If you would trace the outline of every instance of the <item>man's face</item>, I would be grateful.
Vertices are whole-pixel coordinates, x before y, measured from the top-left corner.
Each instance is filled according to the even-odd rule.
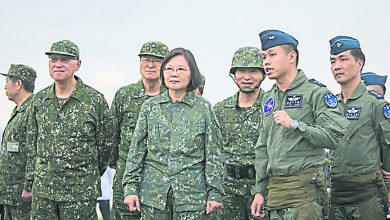
[[[156,81],[154,80],[159,80],[160,76],[160,71],[161,65],[163,58],[161,58],[153,56],[141,56],[140,61],[140,72],[142,76],[145,80]]]
[[[9,100],[14,101],[16,96],[17,96],[18,92],[18,84],[21,84],[21,81],[19,80],[15,82],[14,83],[8,75],[6,78],[5,91],[6,89],[6,96],[7,96]]]
[[[363,66],[363,61],[359,59],[360,60],[356,60],[351,53],[350,50],[348,50],[343,52],[336,55],[330,55],[331,70],[336,81],[341,85],[345,85],[353,81],[358,80],[355,78],[360,78],[360,73]]]
[[[289,70],[291,67],[291,63],[295,61],[293,59],[294,57],[290,54],[295,52],[286,53],[285,49],[281,46],[276,46],[271,48],[270,48],[262,53],[263,59],[263,63],[265,72],[269,78],[270,79],[278,79],[285,75]]]
[[[69,80],[73,78],[75,72],[80,68],[81,62],[81,61],[69,56],[66,56],[53,54],[49,56],[49,68],[50,76],[56,81],[65,81]]]
[[[263,79],[264,77],[263,73],[258,69],[250,68],[238,68],[235,72],[234,77],[240,89],[241,88],[253,89],[257,86],[258,86]]]

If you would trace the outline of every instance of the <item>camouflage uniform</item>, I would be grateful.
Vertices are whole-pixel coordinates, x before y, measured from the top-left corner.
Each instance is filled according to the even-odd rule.
[[[96,199],[100,194],[100,177],[106,169],[113,144],[113,132],[114,128],[113,121],[108,105],[103,95],[94,89],[84,84],[78,77],[74,76],[77,81],[76,86],[68,98],[64,99],[57,98],[54,84],[37,93],[32,104],[32,112],[28,127],[27,142],[32,151],[29,157],[27,182],[25,189],[30,191],[32,184],[33,197],[31,219],[53,219],[57,218],[64,219],[96,219]],[[75,45],[69,41],[61,41],[53,44],[51,51],[60,54],[57,49],[61,50],[65,53],[72,52]],[[78,50],[74,57],[78,57]]]
[[[217,117],[220,123],[223,140],[223,147],[222,152],[224,160],[224,185],[225,195],[223,201],[223,211],[224,219],[237,219],[241,220],[251,218],[250,207],[252,199],[251,189],[255,184],[255,171],[254,167],[255,153],[255,146],[259,133],[261,125],[261,103],[264,92],[260,89],[257,99],[253,106],[246,108],[242,108],[238,106],[238,101],[239,93],[236,94],[216,104],[214,108]],[[252,47],[243,47],[236,51],[232,63],[231,75],[235,73],[235,68],[252,68],[263,69],[262,63],[261,52],[258,48]]]
[[[117,220],[124,219],[140,219],[140,213],[133,213],[129,211],[127,206],[123,202],[123,188],[122,184],[123,174],[125,169],[128,152],[132,137],[136,124],[139,112],[143,103],[150,97],[146,95],[142,79],[137,82],[138,83],[124,86],[117,91],[111,105],[111,111],[116,123],[115,144],[110,162],[110,166],[115,167],[116,171],[113,187],[113,206],[111,212],[112,218]],[[139,56],[148,55],[163,58],[168,51],[168,48],[163,44],[159,42],[147,42],[142,47]],[[163,87],[161,87],[160,92],[161,93],[167,90]]]
[[[25,179],[25,172],[27,156],[26,138],[27,130],[27,125],[30,109],[30,105],[33,99],[33,95],[31,95],[22,103],[15,107],[8,122],[3,134],[2,142],[0,146],[0,211],[4,216],[0,215],[1,219],[30,219],[31,203],[22,201],[21,196]],[[34,82],[36,77],[36,72],[30,67],[23,65],[18,65],[12,64],[9,72],[3,75],[12,77],[13,76]]]
[[[168,204],[168,198],[173,199],[173,205],[174,219],[178,214],[191,213],[199,217],[199,213],[204,213],[207,201],[213,201],[222,202],[223,191],[222,184],[222,162],[220,145],[222,140],[218,124],[211,104],[203,98],[197,96],[192,92],[187,93],[182,102],[173,102],[166,91],[160,95],[147,100],[142,106],[132,140],[127,160],[123,181],[125,195],[139,195],[140,199],[142,212],[152,209],[163,212]]]

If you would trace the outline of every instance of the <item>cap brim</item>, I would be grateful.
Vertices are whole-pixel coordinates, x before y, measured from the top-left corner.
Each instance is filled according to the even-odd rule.
[[[61,52],[51,51],[53,52],[45,52],[46,55],[50,55],[55,54],[67,56],[78,58],[80,58],[72,54]]]
[[[6,73],[0,73],[1,75],[6,76],[10,76]]]
[[[141,57],[142,56],[151,56],[160,58],[164,58],[164,56],[160,56],[155,54],[145,53],[141,53],[137,55]]]

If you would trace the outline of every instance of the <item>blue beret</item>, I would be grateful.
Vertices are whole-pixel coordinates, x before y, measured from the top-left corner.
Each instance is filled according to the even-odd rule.
[[[261,42],[262,49],[263,51],[273,47],[286,44],[290,44],[295,46],[295,48],[298,44],[298,41],[292,36],[288,34],[278,30],[268,30],[264,31],[259,34]]]
[[[333,38],[329,41],[330,43],[330,47],[331,49],[329,54],[336,55],[342,52],[352,49],[360,48],[360,45],[358,40],[354,38],[346,36],[338,36]]]
[[[371,72],[361,73],[361,80],[363,80],[366,86],[373,85],[378,85],[385,86],[386,80],[387,80],[387,76],[381,76]]]

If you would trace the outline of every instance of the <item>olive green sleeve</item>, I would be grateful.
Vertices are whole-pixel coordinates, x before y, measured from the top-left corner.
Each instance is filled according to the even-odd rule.
[[[206,189],[208,193],[207,201],[213,201],[222,202],[224,193],[223,186],[223,178],[222,176],[223,170],[222,143],[222,137],[220,128],[213,111],[211,111],[211,119],[207,126],[206,130],[205,143],[205,152],[206,162],[205,166],[206,184]]]
[[[375,120],[375,131],[380,143],[381,147],[381,159],[382,167],[385,171],[390,172],[390,123],[389,119],[385,118],[384,113],[384,108],[387,103],[382,103],[381,105],[375,106],[374,110]],[[390,191],[390,184],[387,184],[387,189],[389,193]]]
[[[265,130],[263,126],[260,131],[259,137],[256,144],[255,149],[255,161],[256,179],[256,183],[252,188],[251,192],[252,194],[261,193],[265,199],[266,195],[267,197],[267,188],[269,176],[267,173],[267,168],[269,160],[269,158],[267,148],[267,142],[266,144],[267,139],[266,128]]]
[[[143,161],[145,157],[147,152],[147,148],[146,141],[148,133],[147,118],[147,110],[148,106],[145,102],[141,108],[141,109],[134,132],[132,138],[127,157],[125,170],[122,181],[124,193],[124,196],[131,195],[138,195],[139,191],[139,186],[141,178],[143,166]],[[128,138],[128,135],[124,136]]]
[[[109,163],[109,162],[114,144],[114,121],[108,105],[105,99],[103,97],[99,106],[98,116],[97,114],[98,119],[96,131],[97,144],[99,155],[99,159],[98,163],[100,175],[103,175]]]
[[[116,167],[116,163],[119,157],[119,151],[120,133],[121,115],[120,110],[119,91],[116,93],[111,105],[111,112],[113,117],[114,129],[114,143],[110,159],[109,164],[110,167],[114,168]]]
[[[315,121],[311,124],[307,124],[303,122],[299,122],[298,130],[302,132],[304,138],[308,140],[312,144],[319,147],[324,148],[329,148],[334,149],[338,144],[340,140],[346,132],[346,128],[349,122],[339,110],[338,107],[332,108],[327,106],[324,100],[324,96],[328,91],[324,90],[320,92],[314,92],[314,94],[311,101],[315,117]]]
[[[33,103],[28,111],[28,117],[29,119],[27,123],[27,130],[26,145],[27,151],[26,168],[24,186],[24,190],[27,191],[31,192],[34,178],[34,172],[36,157],[36,145],[38,132],[38,128],[37,123],[35,117],[36,113],[36,109]]]

